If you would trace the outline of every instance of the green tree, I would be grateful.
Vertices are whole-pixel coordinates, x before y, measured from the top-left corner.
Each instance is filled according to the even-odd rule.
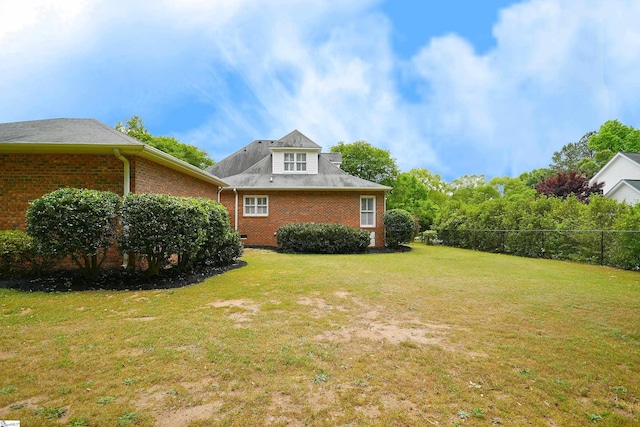
[[[142,119],[134,115],[123,124],[121,121],[116,124],[115,129],[124,133],[142,142],[169,154],[194,166],[204,169],[214,164],[214,162],[205,151],[194,146],[183,143],[173,137],[163,136],[155,136],[149,133],[145,127]]]
[[[593,158],[596,151],[589,147],[589,142],[592,136],[596,135],[596,132],[592,131],[582,136],[578,142],[572,142],[567,144],[559,151],[553,152],[552,161],[548,168],[555,172],[562,172],[581,171],[581,161],[583,164]]]
[[[341,142],[330,148],[330,152],[338,152],[342,153],[342,170],[352,175],[374,182],[391,186],[400,172],[395,160],[391,156],[389,151],[375,147],[365,141],[357,141],[349,144]]]
[[[631,126],[626,126],[622,124],[617,120],[609,120],[601,126],[598,132],[591,136],[589,140],[589,148],[595,151],[593,158],[585,158],[579,162],[580,170],[590,174],[596,174],[617,152],[640,152],[640,129],[635,129]]]
[[[506,177],[495,177],[490,180],[488,184],[497,190],[502,197],[509,200],[524,199],[532,200],[537,194],[535,190],[527,185],[527,183],[520,178]]]
[[[520,180],[524,182],[525,186],[528,188],[534,189],[537,184],[542,180],[550,177],[556,175],[556,172],[548,168],[539,168],[532,171],[522,173],[519,177]]]
[[[419,222],[421,230],[427,230],[433,222],[438,208],[430,198],[430,190],[420,178],[414,174],[410,172],[399,174],[393,186],[393,190],[389,195],[387,199],[387,209],[403,209],[409,212],[417,218]]]
[[[477,175],[465,175],[449,183],[449,187],[452,199],[466,203],[479,204],[485,201],[501,197],[500,193],[496,188],[489,184],[484,175]]]

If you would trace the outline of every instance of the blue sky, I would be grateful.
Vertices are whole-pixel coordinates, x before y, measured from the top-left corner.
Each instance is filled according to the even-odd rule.
[[[403,171],[424,167],[450,181],[465,174],[512,176],[550,164],[552,153],[611,119],[640,128],[640,3],[636,0],[544,0],[509,1],[491,0],[340,0],[68,0],[60,3],[43,0],[0,2],[0,122],[63,117],[92,117],[112,125],[138,114],[154,135],[170,135],[208,151],[216,162],[255,139],[277,139],[297,128],[327,150],[336,143],[363,140],[390,151]]]

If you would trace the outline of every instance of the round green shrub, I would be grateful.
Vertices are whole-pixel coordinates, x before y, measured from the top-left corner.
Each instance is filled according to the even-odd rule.
[[[118,223],[118,212],[121,200],[117,194],[105,191],[71,188],[63,188],[47,194],[33,201],[27,211],[27,232],[32,238],[35,251],[44,256],[60,259],[69,256],[82,270],[85,277],[93,277],[99,274],[102,263],[106,257],[107,250],[113,245]]]
[[[413,216],[407,211],[403,209],[393,209],[386,212],[383,217],[383,223],[385,227],[385,245],[393,249],[397,249],[402,243],[408,243],[413,241],[416,231],[416,226]]]

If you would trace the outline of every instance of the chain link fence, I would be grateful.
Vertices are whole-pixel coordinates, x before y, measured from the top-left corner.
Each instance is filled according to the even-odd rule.
[[[488,252],[508,254],[527,257],[565,260],[610,266],[625,269],[640,269],[640,231],[634,230],[498,230],[476,229],[458,229],[454,230],[439,230],[437,236],[439,242],[444,245]]]

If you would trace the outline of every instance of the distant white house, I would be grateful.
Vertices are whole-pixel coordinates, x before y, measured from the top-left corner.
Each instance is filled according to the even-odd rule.
[[[640,153],[625,153],[619,152],[589,181],[592,185],[600,182],[604,182],[603,191],[604,196],[610,198],[623,202],[634,205],[640,202]]]

